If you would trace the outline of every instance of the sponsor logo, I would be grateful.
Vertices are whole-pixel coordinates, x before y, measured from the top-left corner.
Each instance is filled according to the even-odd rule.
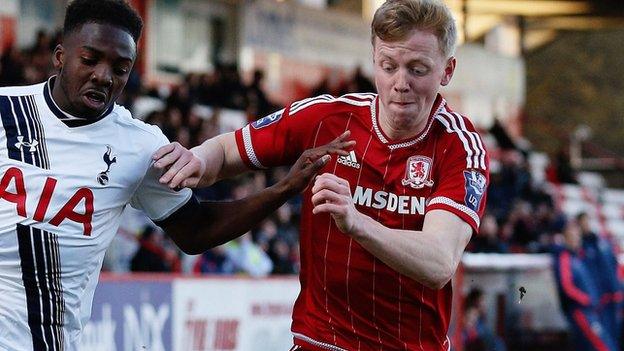
[[[20,135],[21,136],[17,136],[17,138],[18,142],[14,145],[17,149],[22,150],[23,147],[27,147],[29,152],[32,153],[36,152],[39,142],[35,139],[34,138],[31,142],[25,141],[24,142],[24,137]]]
[[[346,166],[358,169],[362,168],[361,167],[361,166],[357,161],[355,153],[352,149],[349,154],[350,155],[340,156],[338,157],[337,162]]]
[[[116,163],[116,156],[111,157],[112,151],[112,149],[110,145],[106,145],[107,149],[103,156],[103,159],[107,166],[106,170],[103,171],[98,174],[97,180],[100,185],[107,185],[109,181],[108,173],[109,173],[111,165],[115,163]]]
[[[477,212],[479,208],[482,197],[485,192],[487,183],[485,175],[475,170],[469,170],[462,172],[464,173],[466,194],[464,199],[467,206],[471,208],[473,211]]]
[[[396,194],[384,191],[374,191],[373,189],[357,186],[353,195],[353,200],[355,204],[376,209],[383,209],[401,214],[416,214],[425,215],[426,197],[421,197],[402,195],[396,195]]]
[[[275,112],[267,116],[261,118],[253,122],[252,125],[253,128],[258,129],[268,126],[278,121],[282,117],[284,110],[285,109],[281,109],[281,110]]]
[[[51,225],[58,227],[65,221],[74,222],[83,224],[84,229],[83,234],[90,237],[92,230],[92,218],[94,210],[94,196],[92,191],[87,188],[79,188],[54,216],[48,215],[48,208],[53,197],[65,198],[67,194],[63,193],[55,193],[56,184],[58,183],[58,179],[47,177],[41,193],[27,193],[27,189],[32,188],[26,186],[27,182],[33,182],[34,181],[26,178],[21,169],[14,167],[9,167],[1,177],[0,182],[0,203],[6,201],[14,204],[18,216],[26,218],[31,218],[35,221],[40,222],[47,222]],[[26,208],[27,200],[28,196],[35,199],[37,203],[34,213],[27,213]]]
[[[431,158],[424,156],[412,156],[407,161],[405,174],[405,178],[402,180],[402,184],[406,186],[408,185],[416,189],[420,189],[425,187],[432,187],[434,183],[431,178],[432,162]]]

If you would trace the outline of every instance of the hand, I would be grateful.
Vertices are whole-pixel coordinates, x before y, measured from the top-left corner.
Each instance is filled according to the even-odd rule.
[[[335,222],[339,230],[345,233],[350,234],[354,233],[356,224],[360,221],[361,214],[355,207],[351,194],[350,187],[348,181],[333,174],[325,173],[317,177],[312,188],[312,192],[313,214],[325,213],[329,213]]]
[[[318,173],[327,163],[331,158],[330,154],[343,155],[348,155],[348,150],[355,145],[355,141],[346,139],[350,136],[350,131],[346,131],[332,141],[322,146],[304,151],[292,167],[287,175],[282,181],[290,193],[298,193],[304,190]]]
[[[154,165],[157,169],[166,170],[159,180],[160,183],[167,184],[170,188],[189,187],[196,187],[198,184],[206,168],[205,162],[194,155],[192,152],[175,141],[158,149],[152,157],[155,161]]]

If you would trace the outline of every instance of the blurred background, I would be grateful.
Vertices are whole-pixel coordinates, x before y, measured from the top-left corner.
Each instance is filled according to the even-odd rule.
[[[491,182],[488,192],[488,207],[478,236],[473,237],[454,281],[455,299],[451,334],[454,350],[577,350],[572,342],[576,330],[566,319],[566,288],[559,262],[561,250],[570,250],[589,271],[593,267],[584,254],[587,249],[570,247],[568,232],[576,231],[603,244],[616,276],[599,269],[593,274],[618,286],[611,297],[595,306],[597,314],[612,308],[621,319],[620,252],[624,238],[624,0],[445,0],[457,18],[460,42],[456,54],[458,64],[454,79],[442,92],[454,109],[470,117],[481,133],[491,156]],[[134,117],[159,126],[169,139],[190,148],[215,135],[236,129],[295,100],[325,93],[374,92],[369,24],[380,0],[130,0],[145,22],[137,62],[120,102],[133,112]],[[103,273],[94,299],[92,321],[84,328],[84,350],[288,350],[292,344],[289,329],[292,304],[298,292],[298,221],[301,201],[295,197],[244,237],[197,256],[186,256],[141,213],[127,208],[120,230],[107,253]],[[66,0],[0,0],[0,86],[36,84],[52,76],[51,51],[59,41]],[[273,169],[222,182],[195,192],[200,198],[214,200],[237,199],[270,185],[285,175],[286,169]]]

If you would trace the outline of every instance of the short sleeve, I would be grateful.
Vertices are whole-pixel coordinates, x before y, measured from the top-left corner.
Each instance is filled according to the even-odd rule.
[[[473,229],[474,233],[478,232],[480,221],[484,212],[487,195],[487,186],[489,182],[489,159],[480,137],[476,131],[457,130],[450,133],[451,141],[445,151],[442,164],[438,166],[438,176],[437,183],[427,205],[427,210],[442,209],[452,212],[468,223]]]
[[[261,118],[234,132],[239,153],[247,166],[253,169],[259,169],[290,164],[294,163],[314,136],[318,128],[318,123],[326,114],[329,107],[327,103],[334,99],[329,95],[323,95],[317,97],[298,101],[283,109]]]
[[[192,195],[192,191],[187,188],[176,191],[159,182],[162,171],[150,166],[145,175],[131,199],[130,204],[133,207],[144,212],[154,221],[160,221],[165,219],[188,202]],[[160,131],[159,142],[152,151],[154,152],[161,146],[165,145],[169,142],[165,136]]]

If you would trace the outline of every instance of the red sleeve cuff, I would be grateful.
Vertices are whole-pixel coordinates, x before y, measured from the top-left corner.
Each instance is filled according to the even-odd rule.
[[[435,197],[429,201],[427,207],[427,211],[438,209],[445,210],[450,212],[458,216],[472,227],[474,234],[478,233],[480,223],[480,219],[477,213],[472,210],[466,206],[458,203],[451,199],[446,197]]]
[[[241,129],[235,130],[235,136],[237,148],[240,156],[244,163],[248,168],[257,170],[262,168],[254,164],[250,158],[247,150],[252,148],[251,143],[251,139],[247,140],[249,145],[247,145],[243,134],[245,129],[249,129],[249,124]]]

